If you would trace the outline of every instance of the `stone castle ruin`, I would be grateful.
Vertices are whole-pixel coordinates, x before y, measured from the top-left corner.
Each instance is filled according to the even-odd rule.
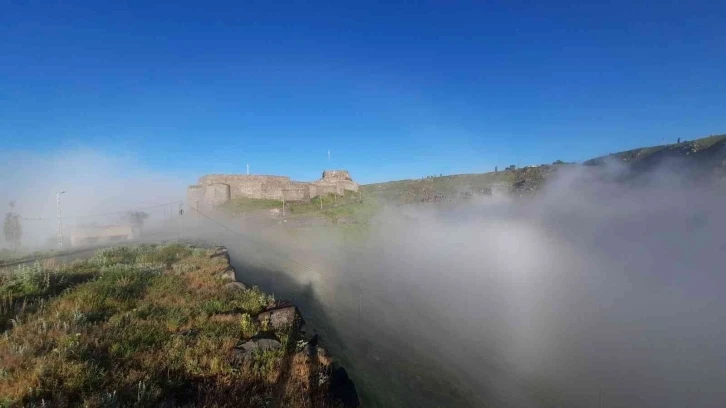
[[[358,191],[359,187],[357,183],[352,180],[348,171],[344,170],[325,170],[320,180],[309,182],[292,181],[289,177],[283,176],[248,175],[205,175],[198,180],[198,184],[189,186],[187,193],[187,203],[193,208],[211,208],[219,206],[232,199],[241,198],[284,200],[289,201],[299,201],[308,200],[319,195],[334,194],[341,196],[347,191]]]

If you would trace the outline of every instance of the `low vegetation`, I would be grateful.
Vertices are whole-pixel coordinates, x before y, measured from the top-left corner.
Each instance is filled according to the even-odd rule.
[[[511,166],[489,173],[431,176],[419,179],[402,180],[371,184],[362,186],[363,196],[376,198],[387,203],[400,204],[408,204],[424,202],[451,201],[470,195],[478,195],[495,185],[501,186],[517,195],[522,195],[536,191],[543,187],[548,179],[560,168],[573,164],[557,160],[550,164],[535,165],[518,168]],[[635,175],[648,170],[659,168],[674,160],[677,164],[673,170],[682,171],[688,169],[697,171],[690,174],[693,176],[699,173],[709,176],[726,179],[726,135],[714,135],[689,141],[678,140],[671,144],[634,149],[587,160],[582,164],[595,166],[604,164],[611,160],[626,163]]]
[[[276,301],[256,288],[230,287],[223,277],[229,267],[228,258],[208,249],[194,248],[180,244],[125,246],[99,250],[88,259],[62,265],[48,259],[0,276],[0,406],[81,406],[98,407],[131,406],[329,406],[313,375],[324,376],[297,349],[303,341],[298,332],[289,327],[273,330],[260,324],[254,317]],[[241,343],[264,334],[280,340],[282,348],[256,352],[242,363],[236,364],[229,354]]]
[[[356,192],[346,191],[344,196],[337,196],[333,193],[314,197],[308,200],[298,201],[289,201],[285,202],[285,209],[286,215],[300,215],[321,212],[332,209],[339,206],[347,205],[359,202],[359,194]],[[232,199],[220,206],[224,209],[236,215],[244,213],[253,213],[268,210],[277,210],[282,211],[283,204],[282,200],[243,198],[245,197]]]
[[[0,268],[9,265],[14,265],[34,260],[50,258],[66,255],[79,251],[78,249],[72,248],[61,250],[42,250],[30,251],[21,248],[17,250],[0,249]],[[87,248],[81,249],[86,250]]]
[[[285,219],[290,221],[290,225],[300,226],[305,225],[314,225],[318,227],[326,225],[343,225],[357,229],[362,225],[368,224],[378,208],[377,200],[372,197],[366,197],[358,192],[346,191],[344,196],[337,196],[333,194],[329,194],[322,196],[317,196],[309,200],[301,201],[290,201],[285,203]],[[282,216],[282,201],[263,199],[237,198],[229,201],[220,207],[234,216],[259,216],[268,217],[272,214],[268,211],[273,210],[276,216]]]

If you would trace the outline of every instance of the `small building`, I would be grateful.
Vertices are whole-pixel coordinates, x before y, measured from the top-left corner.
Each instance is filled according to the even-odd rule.
[[[80,226],[76,227],[71,230],[71,246],[76,247],[88,246],[118,242],[130,241],[140,237],[140,227],[129,224],[123,224],[121,225],[96,225]]]

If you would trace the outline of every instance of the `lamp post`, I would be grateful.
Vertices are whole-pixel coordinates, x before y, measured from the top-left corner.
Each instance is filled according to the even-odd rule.
[[[60,200],[60,195],[65,193],[65,191],[61,191],[56,193],[57,202],[57,206],[58,228],[58,243],[59,249],[63,250],[63,239],[62,224],[62,220]]]

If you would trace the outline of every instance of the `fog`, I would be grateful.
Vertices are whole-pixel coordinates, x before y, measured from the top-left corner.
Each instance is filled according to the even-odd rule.
[[[463,394],[475,394],[478,404],[525,407],[552,406],[654,407],[721,406],[726,399],[726,351],[726,301],[722,295],[725,281],[723,262],[726,247],[723,191],[706,184],[688,182],[688,176],[659,171],[623,181],[624,170],[614,166],[599,168],[577,167],[562,171],[543,191],[531,198],[490,197],[449,205],[387,206],[377,219],[365,239],[344,239],[344,235],[296,232],[293,239],[275,228],[264,230],[228,222],[226,227],[244,232],[246,238],[217,237],[231,247],[239,262],[249,262],[285,272],[300,290],[285,290],[278,275],[270,280],[242,268],[238,277],[281,292],[304,307],[311,291],[341,340],[337,351],[349,355],[352,374],[370,405],[387,406],[371,395],[399,393],[404,404],[440,406],[446,397],[428,395],[431,376],[456,385]],[[400,373],[400,364],[411,364],[413,369]],[[275,253],[265,251],[259,242],[265,242]]]
[[[172,211],[158,204],[173,203],[173,211],[178,213],[178,203],[185,198],[185,184],[180,178],[146,169],[131,157],[121,157],[87,149],[74,149],[45,154],[22,152],[0,152],[0,203],[3,216],[11,209],[7,206],[12,200],[16,206],[12,211],[20,215],[23,230],[22,245],[25,250],[45,249],[57,242],[58,221],[56,202],[56,192],[66,191],[61,196],[61,207],[66,240],[74,226],[95,224],[100,225],[118,224],[123,221],[122,217],[129,210],[141,208],[151,216],[146,222],[150,225],[161,223]],[[0,245],[9,246],[2,239]]]
[[[664,169],[633,178],[616,165],[594,168],[577,166],[559,171],[543,190],[530,197],[485,197],[454,203],[400,206],[386,205],[363,234],[351,236],[336,228],[286,228],[284,224],[225,218],[221,213],[174,215],[170,222],[166,207],[151,207],[147,238],[201,238],[228,246],[239,278],[298,304],[309,325],[349,370],[366,406],[500,406],[645,407],[722,406],[726,398],[726,323],[724,259],[726,254],[724,189]],[[55,191],[65,190],[64,207],[72,224],[72,215],[118,212],[95,217],[108,224],[124,210],[170,202],[184,196],[185,184],[174,178],[137,169],[133,161],[113,160],[95,153],[80,152],[49,160],[25,161],[2,186],[3,201],[18,200],[17,211],[26,217],[55,217]],[[55,233],[53,221],[34,228],[25,220],[24,245],[41,244]]]

